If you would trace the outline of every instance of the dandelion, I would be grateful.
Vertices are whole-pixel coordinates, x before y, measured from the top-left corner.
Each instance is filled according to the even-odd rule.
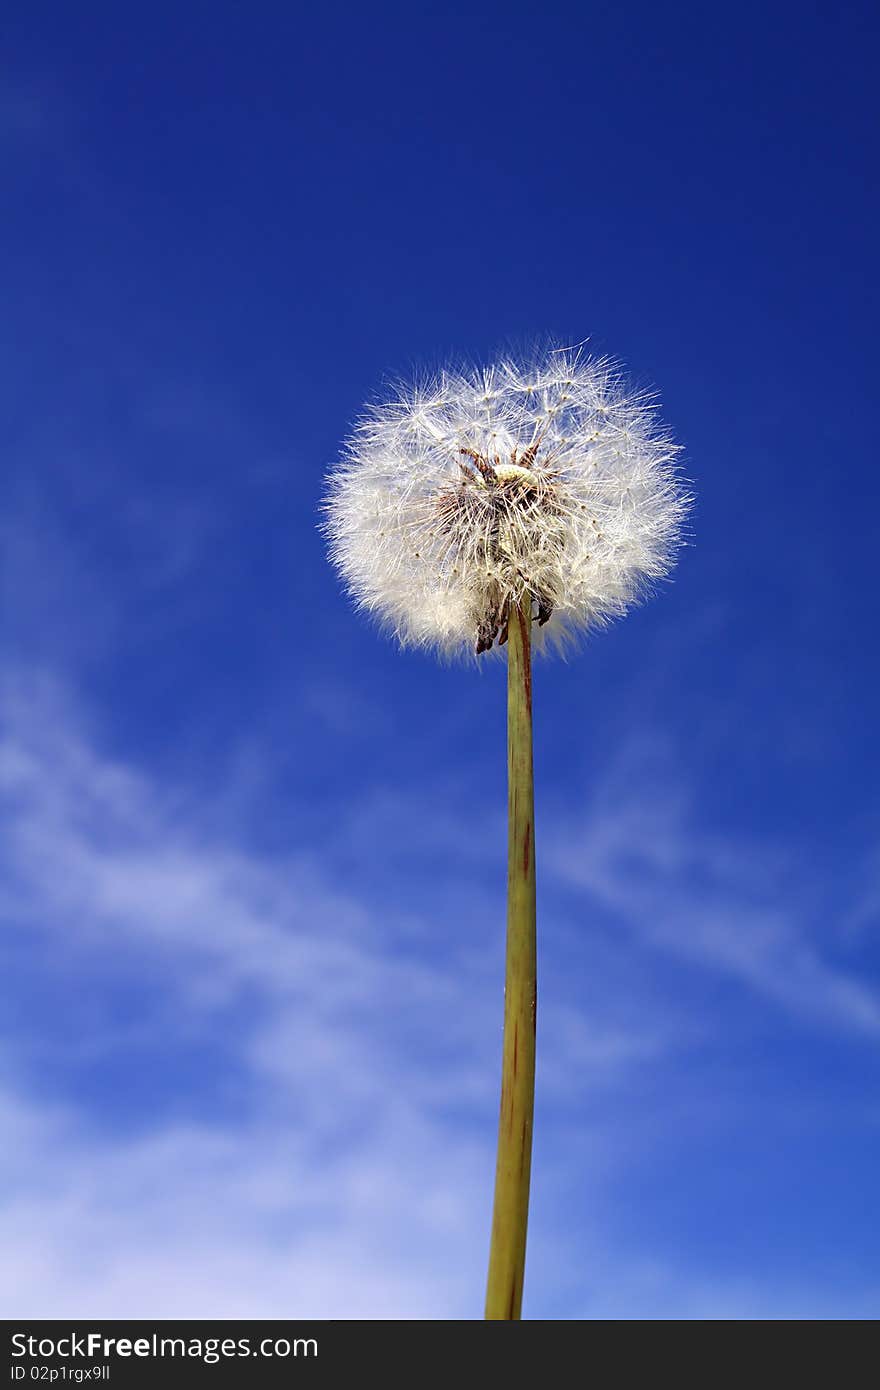
[[[534,1087],[536,975],[531,653],[556,651],[619,616],[648,593],[673,563],[689,501],[676,472],[677,447],[658,421],[654,397],[631,389],[614,362],[587,357],[578,349],[556,349],[522,362],[508,357],[480,371],[446,371],[420,385],[399,388],[390,398],[365,410],[328,479],[325,528],[333,560],[356,604],[376,618],[401,644],[477,659],[506,647],[508,658],[508,917],[501,1109],[486,1318],[507,1319],[520,1317],[527,1225]]]

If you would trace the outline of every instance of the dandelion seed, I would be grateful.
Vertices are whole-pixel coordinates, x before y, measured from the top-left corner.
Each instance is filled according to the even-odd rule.
[[[326,526],[332,557],[356,603],[371,613],[406,646],[430,646],[449,656],[490,651],[512,610],[526,598],[547,614],[535,643],[536,650],[554,649],[622,614],[668,572],[675,555],[688,502],[676,474],[677,448],[658,421],[653,399],[633,392],[612,362],[563,349],[526,365],[503,359],[485,374],[443,373],[435,382],[370,408],[355,426],[340,462],[330,473]],[[595,532],[604,533],[625,502],[626,522],[617,547],[595,548]],[[544,407],[537,417],[527,401],[540,388]]]

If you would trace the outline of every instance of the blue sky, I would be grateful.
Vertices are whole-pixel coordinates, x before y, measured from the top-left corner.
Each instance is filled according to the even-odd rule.
[[[523,5],[241,6],[222,3],[13,7],[0,57],[0,155],[4,182],[2,840],[0,860],[4,1002],[0,1050],[2,1295],[7,1316],[472,1317],[481,1313],[498,1101],[505,877],[503,667],[450,668],[396,650],[350,610],[315,527],[323,474],[360,405],[392,375],[550,335],[620,357],[637,379],[658,386],[697,497],[691,544],[662,594],[566,662],[543,662],[535,678],[541,998],[533,1203],[524,1315],[533,1318],[838,1318],[880,1313],[880,1236],[873,1214],[880,1143],[880,827],[877,808],[876,514],[876,103],[869,89],[878,28],[870,6]]]

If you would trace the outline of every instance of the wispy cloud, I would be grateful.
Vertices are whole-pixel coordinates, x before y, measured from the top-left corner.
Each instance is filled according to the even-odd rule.
[[[2,1295],[9,1315],[463,1317],[479,1313],[491,1190],[500,1011],[500,934],[501,898],[479,892],[488,861],[434,796],[417,833],[410,833],[415,808],[404,793],[369,789],[323,846],[304,836],[282,858],[267,856],[216,823],[196,792],[110,755],[65,686],[19,671],[4,690],[2,908],[9,956],[31,994],[20,1031],[5,1047],[5,1152],[0,1223],[9,1260]],[[532,1231],[532,1316],[682,1317],[811,1316],[835,1306],[823,1292],[726,1280],[660,1250],[614,1249],[614,1193],[649,1159],[657,1115],[630,1108],[661,1085],[669,1106],[683,1083],[675,1068],[707,1024],[663,1000],[633,972],[643,943],[732,976],[785,1010],[874,1036],[874,996],[804,944],[796,915],[778,920],[759,900],[773,889],[774,859],[765,855],[756,904],[741,879],[748,857],[691,832],[686,803],[647,796],[634,803],[603,786],[602,807],[566,837],[545,827],[545,860],[564,890],[624,920],[633,933],[590,939],[590,983],[566,981],[569,911],[556,904],[547,879],[545,1010],[542,1016],[540,1173]],[[462,890],[419,909],[396,902],[386,883],[377,899],[338,875],[339,855],[375,856],[377,844],[387,845],[395,876],[435,854]],[[109,1091],[94,1079],[109,1064],[117,1069]],[[189,1057],[212,1059],[188,1075]]]
[[[466,977],[385,952],[383,929],[350,895],[326,882],[305,855],[275,867],[203,839],[187,824],[177,793],[157,791],[143,775],[98,754],[75,726],[57,688],[7,691],[7,731],[0,764],[7,801],[4,912],[8,930],[26,928],[48,958],[63,955],[72,997],[88,987],[92,1014],[101,1014],[102,968],[117,980],[149,971],[151,960],[164,960],[155,1026],[184,1044],[196,1031],[246,1070],[248,1098],[242,1115],[185,1123],[142,1105],[128,1135],[110,1132],[94,1112],[22,1097],[8,1100],[11,1163],[4,1183],[6,1248],[20,1251],[3,1303],[13,1313],[173,1314],[181,1310],[222,1316],[301,1312],[358,1316],[460,1315],[477,1296],[492,1156],[483,1134],[444,1125],[443,1108],[470,1093],[475,1009]],[[444,1084],[433,1085],[419,1042],[418,1015],[429,1012],[452,1023],[445,1039]],[[103,1038],[107,1050],[130,1042],[124,1021]],[[233,1035],[223,1037],[235,1004]]]
[[[794,862],[804,854],[787,846],[712,834],[699,826],[699,810],[688,793],[684,774],[676,773],[671,759],[658,775],[656,750],[636,741],[602,778],[589,808],[554,825],[547,837],[544,864],[558,879],[603,905],[652,947],[734,980],[794,1016],[872,1037],[880,1036],[880,984],[858,976],[836,958],[838,923],[823,933],[814,923],[807,866]]]

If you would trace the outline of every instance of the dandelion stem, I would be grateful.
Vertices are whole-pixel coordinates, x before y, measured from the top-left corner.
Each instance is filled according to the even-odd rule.
[[[508,903],[502,1081],[495,1191],[485,1317],[492,1320],[520,1319],[526,1244],[534,1103],[536,994],[536,916],[531,688],[531,597],[527,597],[511,611],[508,646]]]

